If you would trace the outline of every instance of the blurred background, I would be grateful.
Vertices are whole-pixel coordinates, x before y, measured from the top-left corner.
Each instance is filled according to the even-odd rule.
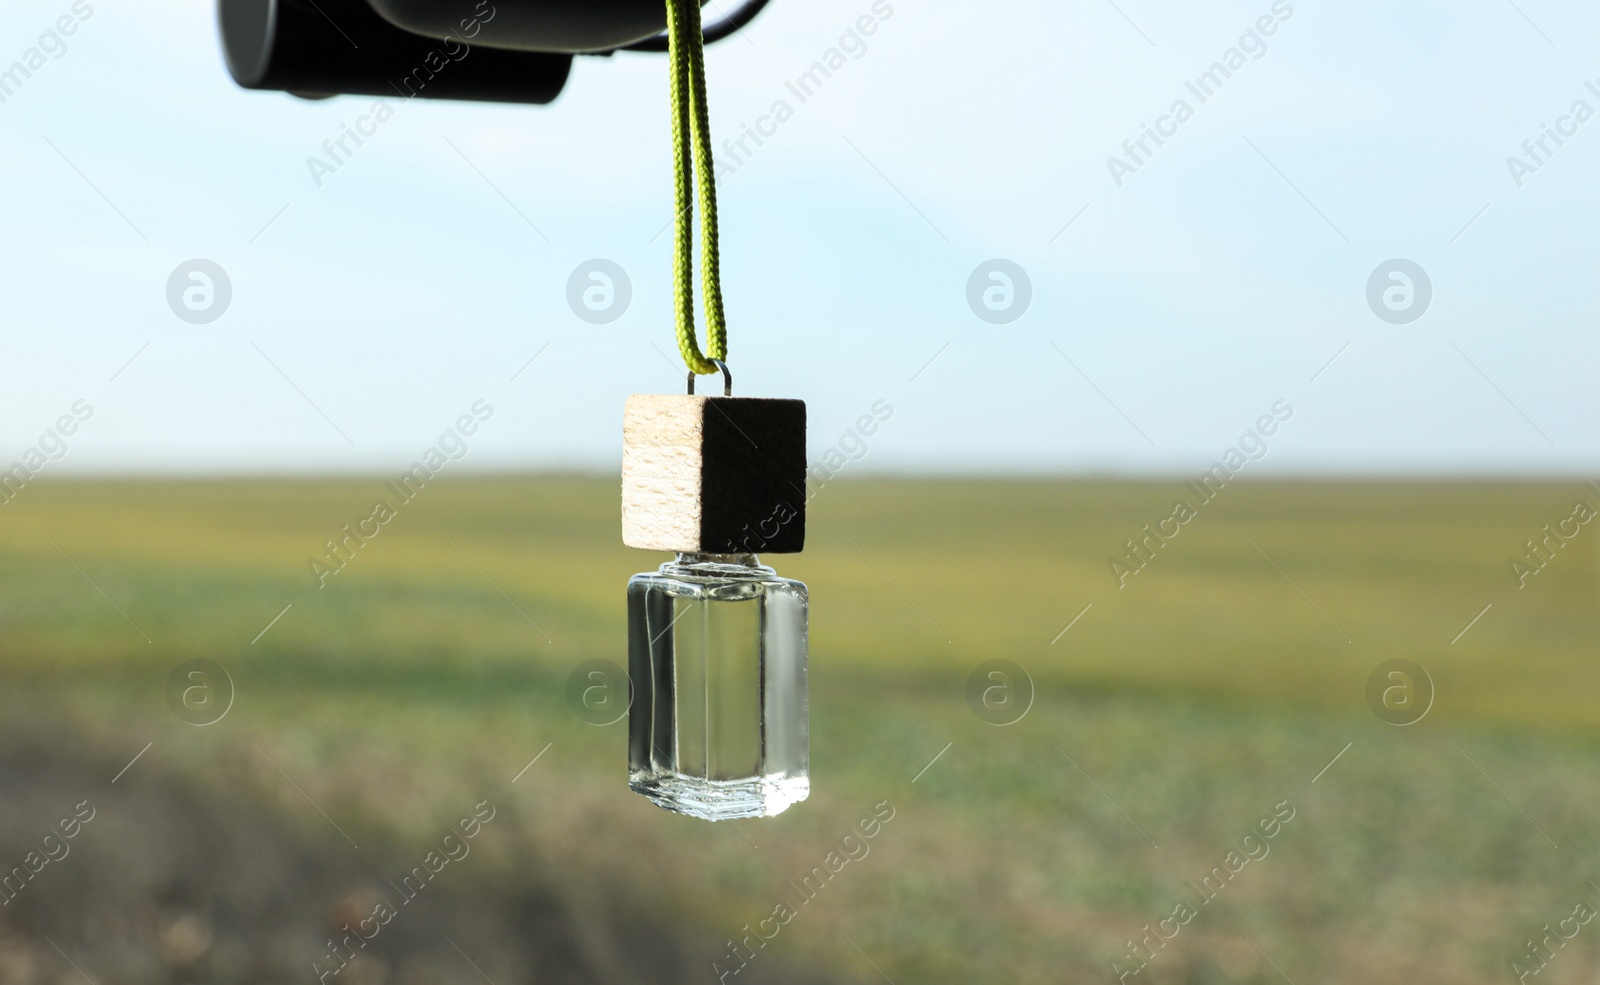
[[[666,558],[620,545],[618,475],[622,400],[684,385],[670,322],[671,168],[664,56],[578,57],[563,95],[543,108],[245,91],[227,76],[209,2],[14,1],[0,7],[0,210],[8,237],[0,363],[0,982],[1080,982],[1579,982],[1600,971],[1597,730],[1600,461],[1592,235],[1600,138],[1600,12],[1553,0],[1426,4],[1235,2],[782,0],[707,54],[736,393],[806,399],[811,470],[807,551],[764,560],[811,587],[812,798],[774,819],[711,825],[662,812],[626,788],[625,725],[569,699],[569,679],[591,660],[625,662],[625,581]],[[382,502],[396,514],[331,574],[328,547]],[[389,486],[420,461],[432,475],[412,498]],[[356,126],[377,128],[350,154],[325,147]],[[182,683],[198,667],[213,691],[186,703]]]

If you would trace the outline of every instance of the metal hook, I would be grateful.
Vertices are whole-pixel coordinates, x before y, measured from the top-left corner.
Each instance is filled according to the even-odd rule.
[[[724,378],[724,396],[731,396],[732,386],[731,371],[724,361],[716,359],[709,359],[709,361],[720,369]],[[688,395],[694,395],[696,374],[692,370],[688,373],[687,382],[687,391]]]

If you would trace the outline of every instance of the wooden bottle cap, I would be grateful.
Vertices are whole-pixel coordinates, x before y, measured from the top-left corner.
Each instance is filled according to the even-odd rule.
[[[622,479],[623,542],[629,547],[685,553],[795,553],[804,549],[806,500],[805,405],[802,400],[698,395],[632,395],[625,404]]]

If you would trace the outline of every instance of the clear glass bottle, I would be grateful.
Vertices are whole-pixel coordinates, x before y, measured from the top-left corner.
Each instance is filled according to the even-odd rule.
[[[628,585],[630,676],[634,693],[630,710],[630,787],[666,809],[709,820],[772,816],[808,797],[807,588],[801,582],[782,578],[752,555],[681,554],[654,572],[634,575]]]

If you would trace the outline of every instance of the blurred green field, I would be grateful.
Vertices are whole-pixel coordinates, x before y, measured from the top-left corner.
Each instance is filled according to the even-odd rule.
[[[812,499],[807,552],[764,560],[811,587],[812,799],[774,820],[711,825],[666,814],[626,790],[625,724],[591,727],[566,708],[565,679],[585,659],[624,659],[626,578],[665,559],[621,547],[614,477],[457,478],[430,484],[320,590],[307,560],[388,492],[379,479],[37,482],[0,510],[0,708],[9,723],[62,722],[130,755],[150,741],[150,763],[260,798],[304,830],[338,838],[283,774],[358,842],[366,832],[426,846],[462,805],[492,795],[511,819],[498,836],[534,850],[541,871],[581,895],[624,894],[719,940],[762,918],[881,800],[896,816],[764,952],[863,982],[1007,982],[1116,981],[1109,966],[1152,927],[1281,800],[1296,818],[1130,982],[1504,982],[1529,937],[1588,898],[1600,805],[1600,532],[1585,528],[1520,590],[1507,561],[1594,490],[1581,482],[1267,482],[1231,484],[1121,589],[1107,564],[1144,525],[1170,514],[1179,481],[832,481]],[[162,688],[175,665],[200,656],[224,664],[236,682],[236,704],[219,724],[196,729],[169,712]],[[1365,702],[1368,674],[1393,657],[1418,661],[1434,678],[1438,699],[1423,721],[1401,729],[1379,721]],[[1004,728],[983,723],[966,704],[967,675],[995,657],[1022,664],[1038,689],[1028,716]],[[1540,981],[1578,981],[1600,962],[1600,933],[1562,949]]]

